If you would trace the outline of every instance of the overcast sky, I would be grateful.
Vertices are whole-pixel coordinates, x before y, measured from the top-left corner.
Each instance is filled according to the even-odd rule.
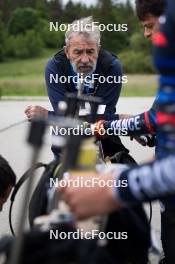
[[[88,5],[90,5],[97,2],[95,1],[97,0],[72,0],[72,1],[77,3],[78,2],[84,3]],[[68,2],[70,0],[62,0],[64,4]],[[120,0],[120,2],[125,2],[125,0]],[[134,3],[134,0],[129,0],[133,3]]]

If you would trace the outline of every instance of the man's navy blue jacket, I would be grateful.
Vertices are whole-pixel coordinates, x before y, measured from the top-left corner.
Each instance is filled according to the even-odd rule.
[[[95,84],[94,92],[93,96],[101,97],[103,105],[106,105],[105,114],[106,120],[112,119],[117,117],[112,117],[116,110],[116,105],[119,98],[122,85],[120,80],[122,80],[122,71],[120,62],[118,58],[113,54],[105,50],[101,49],[98,56],[97,65],[95,73],[106,77],[109,76],[115,76],[119,79],[119,83],[99,83],[98,80]],[[64,100],[66,92],[73,92],[77,93],[77,90],[72,80],[68,83],[54,82],[50,83],[50,76],[52,73],[55,78],[57,73],[58,77],[65,76],[72,76],[72,72],[70,63],[65,54],[64,51],[59,51],[53,58],[48,61],[45,72],[45,78],[47,87],[48,95],[54,111],[49,111],[49,115],[56,114],[57,110],[58,102]]]

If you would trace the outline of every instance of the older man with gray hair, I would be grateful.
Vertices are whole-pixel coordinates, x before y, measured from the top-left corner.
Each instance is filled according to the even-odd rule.
[[[105,118],[106,120],[114,118],[113,114],[115,114],[116,108],[115,108],[119,97],[122,85],[122,72],[120,62],[117,56],[101,48],[101,42],[100,44],[101,36],[97,21],[93,22],[93,17],[87,17],[73,22],[68,28],[65,34],[65,44],[64,48],[51,58],[46,67],[45,76],[48,94],[51,103],[54,111],[49,111],[40,106],[30,106],[26,108],[25,112],[29,121],[38,114],[42,114],[46,117],[53,115],[58,114],[58,105],[59,101],[63,101],[67,92],[78,93],[81,87],[83,94],[92,95],[102,98],[102,104],[106,105],[105,112]],[[83,83],[83,88],[79,83]]]

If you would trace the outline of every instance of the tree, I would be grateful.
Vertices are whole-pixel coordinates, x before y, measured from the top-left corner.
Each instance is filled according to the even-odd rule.
[[[117,2],[115,0],[115,4],[112,0],[98,0],[98,5],[99,9],[97,11],[96,15],[99,22],[106,25],[111,24],[115,27],[113,31],[108,31],[106,28],[106,30],[102,32],[102,43],[103,47],[109,50],[117,53],[123,49],[128,45],[128,39],[127,32],[122,31],[120,26],[121,22],[120,17],[121,19],[122,14],[120,13],[121,9]]]
[[[48,2],[49,16],[50,19],[54,22],[62,22],[61,18],[62,16],[63,7],[62,6],[62,1],[60,0],[52,0]]]
[[[31,8],[17,8],[12,14],[9,23],[9,28],[8,26],[9,32],[9,33],[15,35],[23,33],[30,29],[34,29],[39,22],[41,17],[41,16],[40,12]]]
[[[130,47],[132,50],[136,52],[139,51],[143,53],[145,53],[150,54],[151,52],[151,47],[150,42],[149,40],[144,38],[143,35],[143,33],[138,31],[133,34],[132,35],[130,38]]]
[[[65,4],[63,16],[63,20],[69,23],[72,23],[74,20],[79,19],[86,16],[86,10],[87,10],[86,6],[81,5],[83,4],[78,3],[76,4],[74,3],[70,0],[69,1],[66,5]]]
[[[8,21],[9,20],[12,8],[11,5],[12,0],[8,0],[4,1],[5,0],[0,0],[0,9],[2,13],[2,18],[1,18],[4,23],[6,24]]]
[[[0,36],[0,61],[3,61],[5,57],[5,50],[4,52],[5,43],[6,33],[4,25],[2,21],[2,16],[0,12],[0,33],[1,31]]]

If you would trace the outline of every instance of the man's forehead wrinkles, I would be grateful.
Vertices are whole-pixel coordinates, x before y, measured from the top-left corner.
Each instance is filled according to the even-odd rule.
[[[94,48],[84,47],[73,47],[75,51],[76,50],[81,50],[79,51],[83,50],[86,50],[91,51],[96,50]]]
[[[78,46],[91,46],[89,45],[94,46],[97,44],[94,42],[81,43],[79,42],[71,42],[70,40],[69,45]]]

